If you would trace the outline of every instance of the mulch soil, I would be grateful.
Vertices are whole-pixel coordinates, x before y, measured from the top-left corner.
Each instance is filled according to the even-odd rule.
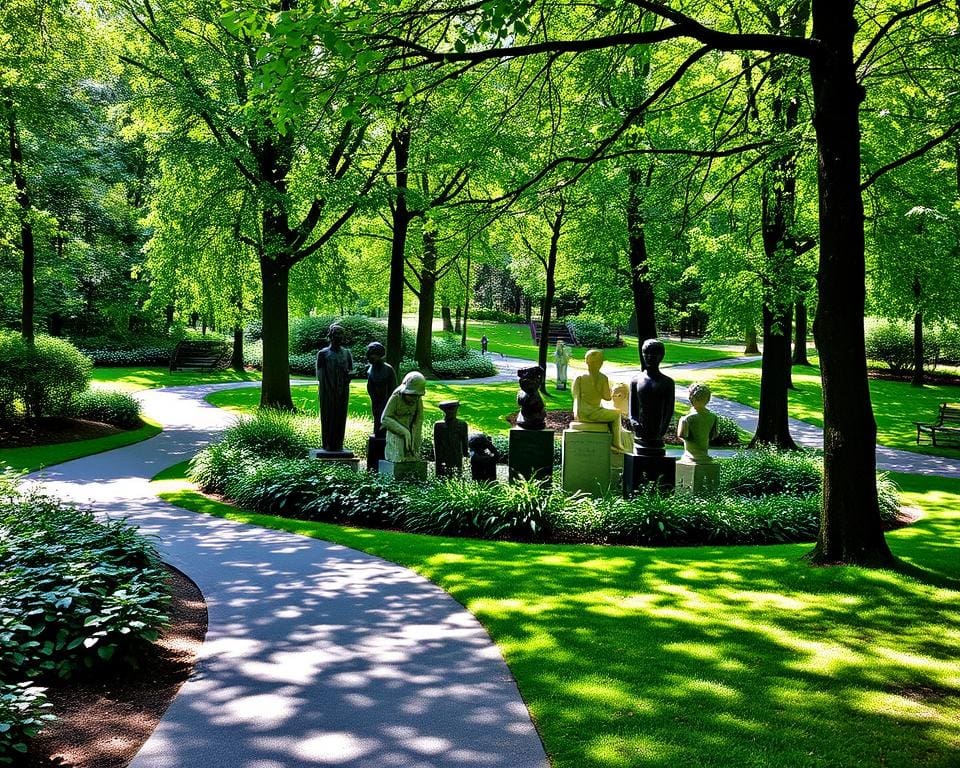
[[[13,448],[53,444],[104,437],[120,433],[126,431],[115,426],[93,421],[63,417],[46,417],[38,419],[18,418],[0,423],[0,448]]]
[[[20,764],[24,768],[121,768],[128,765],[152,732],[182,684],[191,674],[207,629],[207,609],[201,592],[193,582],[177,570],[168,567],[172,594],[170,625],[156,642],[139,669],[117,671],[108,680],[109,670],[101,670],[96,680],[50,685],[46,693],[57,718],[32,742],[30,751]]]

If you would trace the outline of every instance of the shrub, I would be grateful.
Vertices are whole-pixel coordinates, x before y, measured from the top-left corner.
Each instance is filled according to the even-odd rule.
[[[320,427],[318,419],[275,409],[261,408],[251,417],[240,417],[225,432],[221,442],[226,446],[249,452],[257,456],[297,458],[305,456],[308,448],[320,446]]]
[[[141,409],[139,401],[129,393],[110,390],[89,389],[74,396],[70,408],[71,414],[77,418],[86,419],[114,425],[124,429],[132,429],[138,427],[141,423],[140,413]]]
[[[718,415],[717,426],[717,433],[711,441],[711,446],[736,446],[740,444],[740,432],[735,420],[722,415]]]
[[[46,700],[44,689],[33,686],[28,682],[0,683],[0,765],[11,765],[20,760],[14,753],[22,755],[28,750],[27,741],[39,733],[45,722],[54,720],[55,716],[46,711],[51,706]]]
[[[955,366],[960,364],[960,326],[944,325],[938,330],[938,338],[940,361],[942,364]]]
[[[569,319],[568,323],[578,346],[594,348],[608,348],[621,345],[622,341],[613,330],[601,321],[585,317]]]
[[[804,451],[781,451],[774,448],[760,448],[740,452],[720,463],[720,486],[725,492],[736,495],[756,497],[781,493],[800,495],[820,492],[822,485],[822,459],[812,453]]]
[[[245,326],[244,333],[245,342],[253,342],[260,341],[262,337],[262,321],[257,320],[255,321],[251,321]]]
[[[913,331],[909,326],[903,323],[888,322],[874,327],[866,333],[866,351],[868,359],[886,363],[894,375],[904,375],[914,370]],[[928,327],[924,332],[923,347],[924,366],[932,370],[946,357],[960,356],[960,350],[956,346],[960,339],[948,329],[935,330]],[[946,344],[947,354],[942,353]]]
[[[18,402],[22,406],[27,416],[38,418],[66,411],[75,392],[85,390],[88,384],[92,363],[78,349],[65,340],[41,335],[37,336],[32,347],[18,334],[0,331],[0,417],[10,415]]]
[[[463,353],[461,357],[444,359],[434,359],[432,369],[439,379],[464,379],[489,377],[497,374],[497,368],[490,358],[475,350],[461,350]]]
[[[316,364],[317,356],[316,352],[309,352],[305,353],[291,353],[288,358],[290,372],[296,374],[314,376],[316,373]]]
[[[127,349],[94,348],[84,347],[80,350],[92,360],[94,365],[102,367],[169,366],[170,360],[175,344],[168,347],[160,346],[152,346]]]
[[[166,577],[154,547],[123,520],[98,522],[90,511],[82,511],[37,493],[7,493],[0,502],[0,682],[15,683],[30,679],[71,678],[81,671],[113,658],[131,663],[145,643],[155,640],[167,617],[168,595]]]
[[[345,333],[345,344],[351,348],[355,366],[360,367],[365,359],[366,346],[373,341],[378,341],[386,346],[387,340],[387,325],[379,320],[359,315],[323,316],[302,318],[292,323],[290,335],[290,352],[295,354],[314,353],[326,346],[328,328],[335,322],[343,328]],[[412,353],[415,344],[413,334],[405,327],[402,332],[401,355]]]

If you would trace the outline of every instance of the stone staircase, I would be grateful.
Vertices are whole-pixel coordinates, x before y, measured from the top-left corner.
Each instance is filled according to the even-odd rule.
[[[230,347],[225,341],[180,341],[172,353],[169,368],[170,372],[179,371],[198,371],[207,372],[226,367],[230,359]]]
[[[569,327],[566,323],[551,322],[547,334],[548,341],[550,345],[555,345],[557,341],[563,340],[565,344],[575,346],[576,342],[575,338]],[[530,325],[531,334],[535,343],[539,344],[542,322],[538,320],[531,320]]]

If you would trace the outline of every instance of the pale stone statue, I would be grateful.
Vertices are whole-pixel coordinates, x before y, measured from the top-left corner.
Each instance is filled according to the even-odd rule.
[[[433,439],[434,443],[435,471],[437,477],[454,476],[459,476],[463,474],[463,458],[468,456],[468,426],[466,422],[456,417],[460,403],[456,400],[439,402],[439,408],[444,412],[444,419],[434,423]]]
[[[353,359],[349,348],[343,346],[345,334],[341,326],[334,324],[328,330],[329,345],[318,352],[316,360],[316,373],[318,384],[318,393],[322,449],[327,452],[343,452],[343,447],[348,407],[350,383],[353,369]]]
[[[629,386],[623,382],[618,382],[612,386],[612,397],[611,401],[614,407],[621,415],[622,419],[629,419]],[[632,434],[629,430],[623,429],[621,419],[621,447],[626,451],[631,446]]]
[[[384,438],[384,431],[381,423],[383,411],[389,396],[397,386],[396,374],[392,366],[385,362],[385,348],[381,343],[375,341],[368,345],[366,351],[366,357],[369,364],[367,375],[367,391],[371,401],[371,409],[374,422],[374,436],[378,438]]]
[[[635,449],[637,454],[661,456],[665,454],[664,442],[663,438],[674,412],[675,394],[675,385],[673,379],[660,372],[659,367],[665,355],[665,349],[663,343],[655,339],[649,339],[644,342],[641,352],[646,369],[631,381],[629,410],[630,416],[630,424],[635,436]]]
[[[389,462],[399,463],[419,460],[422,438],[423,412],[423,397],[425,393],[425,377],[418,372],[414,371],[407,374],[389,397],[382,416],[382,425],[386,432],[385,458]]]
[[[676,434],[683,440],[684,446],[683,462],[692,463],[707,463],[715,461],[708,454],[709,445],[712,438],[716,436],[718,425],[718,417],[706,407],[711,397],[711,392],[707,384],[695,383],[688,388],[688,395],[692,408],[691,412],[680,419]]]
[[[571,358],[571,354],[562,340],[558,340],[554,354],[554,359],[556,367],[556,388],[559,390],[566,390],[567,386],[567,371],[569,362]]]
[[[520,411],[516,423],[518,427],[529,430],[541,430],[546,428],[546,420],[545,405],[539,390],[544,378],[544,372],[538,365],[517,370],[520,390],[518,394],[517,401]]]
[[[615,409],[603,407],[602,401],[610,401],[613,397],[608,377],[599,371],[604,361],[602,351],[598,349],[590,349],[585,356],[588,373],[577,377],[573,382],[574,417],[577,422],[600,423],[608,425],[612,436],[611,449],[617,452],[622,452],[621,437],[621,412]],[[572,424],[570,428],[577,429]]]

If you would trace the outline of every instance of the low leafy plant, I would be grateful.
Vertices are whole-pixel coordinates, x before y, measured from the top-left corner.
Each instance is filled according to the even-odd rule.
[[[722,447],[736,446],[740,444],[740,432],[736,422],[732,419],[722,415],[718,415],[717,422],[717,431],[711,442],[711,446]]]
[[[772,448],[763,447],[742,452],[720,462],[720,488],[728,494],[755,497],[780,493],[799,495],[821,492],[822,484],[822,459],[813,453],[805,451],[783,451]]]
[[[51,705],[46,699],[45,689],[34,686],[28,682],[0,683],[0,765],[13,765],[20,761],[28,749],[28,741],[38,735],[44,725],[57,718],[48,711]]]
[[[18,334],[0,330],[0,418],[10,415],[19,406],[28,417],[38,418],[58,414],[66,410],[75,392],[86,390],[93,364],[78,349],[63,339],[38,335],[31,346]]]
[[[610,348],[622,344],[622,340],[615,331],[600,320],[586,317],[577,317],[569,320],[568,325],[572,331],[578,346],[597,348]]]
[[[141,423],[141,409],[139,401],[129,393],[111,390],[88,389],[74,396],[70,406],[70,412],[73,417],[114,425],[124,429],[132,429],[138,427]]]
[[[469,316],[471,320],[483,322],[494,322],[520,324],[527,322],[523,315],[500,310],[492,308],[471,308],[469,311]]]

